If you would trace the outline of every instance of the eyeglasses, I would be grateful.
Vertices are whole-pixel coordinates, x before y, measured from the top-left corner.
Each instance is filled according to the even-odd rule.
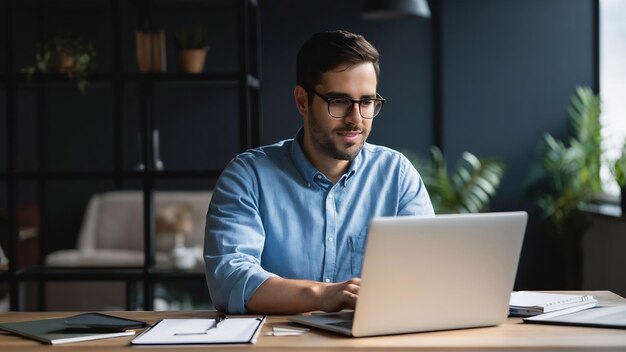
[[[377,93],[375,98],[366,98],[355,100],[346,97],[334,96],[325,96],[313,90],[315,94],[327,102],[328,108],[328,113],[335,118],[344,118],[351,113],[355,103],[357,103],[359,107],[359,114],[365,119],[371,119],[377,116],[380,112],[385,102],[385,99]]]

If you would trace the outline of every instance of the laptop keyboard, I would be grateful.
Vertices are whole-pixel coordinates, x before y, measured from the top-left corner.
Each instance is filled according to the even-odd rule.
[[[329,323],[325,324],[328,325],[340,327],[350,329],[352,329],[353,323],[352,321],[344,321],[342,322]]]

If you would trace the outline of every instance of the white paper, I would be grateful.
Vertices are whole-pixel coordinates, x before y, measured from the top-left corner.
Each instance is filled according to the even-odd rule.
[[[555,317],[569,314],[595,307],[597,304],[597,300],[593,299],[593,300],[587,302],[583,305],[576,306],[558,310],[547,313],[542,314],[533,316],[525,319],[526,320],[546,320]]]

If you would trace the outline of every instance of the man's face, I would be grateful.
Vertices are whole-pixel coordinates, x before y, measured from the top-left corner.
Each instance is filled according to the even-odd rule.
[[[360,113],[358,104],[354,104],[349,115],[343,118],[335,118],[329,114],[327,101],[314,94],[307,110],[303,115],[304,119],[305,147],[308,153],[315,153],[314,159],[353,160],[362,148],[370,132],[372,124],[372,119],[363,119]],[[376,98],[377,79],[375,69],[371,63],[364,63],[347,68],[342,67],[323,73],[320,82],[315,88],[316,92],[327,97],[346,97],[356,100],[366,98]]]

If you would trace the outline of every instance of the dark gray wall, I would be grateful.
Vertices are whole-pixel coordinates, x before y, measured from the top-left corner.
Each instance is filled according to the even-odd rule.
[[[565,137],[567,130],[567,116],[565,108],[577,85],[591,86],[593,82],[593,40],[592,1],[545,0],[483,0],[477,1],[447,0],[443,2],[444,24],[443,58],[444,76],[444,147],[449,157],[455,157],[468,150],[479,155],[500,157],[507,162],[507,172],[493,206],[498,209],[518,209],[523,190],[521,186],[535,157],[534,152],[544,133],[548,132],[558,137]]]
[[[538,230],[536,215],[525,201],[523,192],[532,164],[537,158],[537,148],[546,132],[561,139],[567,135],[569,124],[566,107],[577,85],[593,86],[594,79],[593,0],[524,0],[481,0],[477,1],[445,0],[443,4],[443,94],[444,148],[450,160],[456,160],[462,151],[469,151],[478,155],[496,157],[506,161],[506,172],[499,190],[491,205],[493,211],[526,209],[532,211],[518,277],[518,288],[563,288],[565,278],[561,273],[566,271],[563,260],[558,256],[559,241]]]

